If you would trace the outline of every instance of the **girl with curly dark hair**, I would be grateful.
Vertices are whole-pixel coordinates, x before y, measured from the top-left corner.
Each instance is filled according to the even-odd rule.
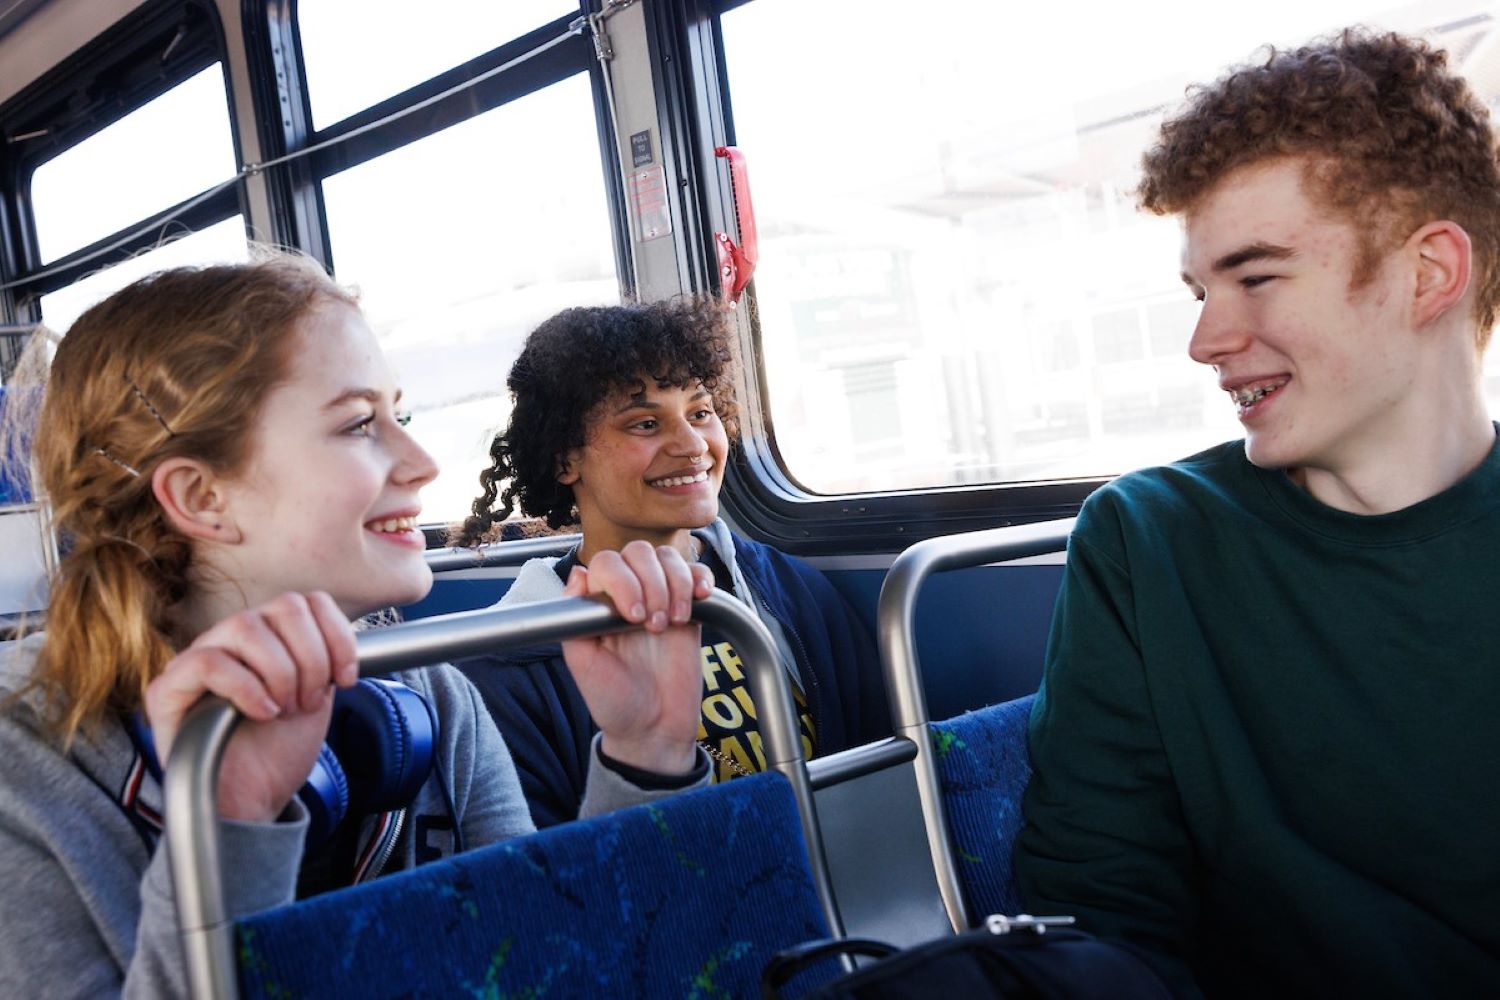
[[[804,749],[810,756],[842,749],[887,733],[887,714],[871,633],[818,571],[765,545],[737,536],[718,516],[718,496],[735,428],[735,345],[723,306],[708,299],[569,309],[547,320],[531,334],[507,381],[514,403],[509,425],[491,445],[492,466],[480,475],[482,493],[454,541],[474,546],[514,511],[545,519],[552,529],[579,524],[583,540],[563,557],[528,561],[501,604],[556,598],[573,569],[640,539],[710,567],[719,588],[734,594],[757,612],[776,640],[797,699]],[[576,817],[595,720],[563,664],[556,644],[458,664],[481,691],[508,743],[538,827]],[[722,638],[705,629],[702,648],[704,683],[698,741],[715,761],[715,779],[724,780],[766,768],[753,704],[738,657]]]

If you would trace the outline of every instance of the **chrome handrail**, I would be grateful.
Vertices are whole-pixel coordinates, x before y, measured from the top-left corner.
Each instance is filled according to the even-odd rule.
[[[878,604],[877,630],[882,668],[890,700],[895,735],[908,737],[916,746],[915,773],[937,883],[948,918],[955,931],[968,928],[936,770],[915,637],[915,611],[919,590],[933,573],[1011,560],[1065,550],[1074,519],[1067,519],[936,537],[912,545],[897,558],[883,581]]]
[[[546,556],[557,556],[566,552],[581,540],[581,533],[542,536],[483,544],[477,547],[446,547],[425,550],[425,562],[434,573],[492,567],[508,567],[519,566],[529,559]]]
[[[198,998],[237,997],[232,921],[224,901],[217,809],[217,772],[226,745],[240,715],[223,699],[207,698],[188,713],[173,747],[165,778],[166,833],[191,996]],[[482,653],[518,648],[534,643],[635,629],[600,599],[565,599],[434,617],[361,633],[356,637],[362,676],[378,675]],[[717,592],[693,605],[694,620],[721,631],[735,647],[748,674],[769,766],[783,774],[791,783],[807,843],[813,879],[833,934],[843,936],[842,922],[833,895],[795,713],[793,696],[770,634],[750,610],[729,595]]]

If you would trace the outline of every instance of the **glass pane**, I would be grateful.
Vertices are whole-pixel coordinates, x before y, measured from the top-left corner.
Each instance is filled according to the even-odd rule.
[[[1500,97],[1500,34],[1493,0],[1450,0],[1387,11],[1381,0],[1281,0],[1215,7],[1212,18],[1184,0],[1088,6],[1045,4],[986,4],[968,0],[931,0],[917,17],[850,17],[847,4],[757,0],[722,16],[736,137],[747,153],[762,240],[756,286],[770,409],[787,472],[812,491],[831,493],[1108,475],[1186,455],[1242,433],[1211,373],[1185,356],[1197,312],[1180,279],[1178,223],[1141,214],[1132,201],[1140,156],[1188,83],[1211,79],[1265,42],[1289,45],[1354,22],[1412,32],[1431,30],[1493,106]],[[1491,351],[1489,372],[1500,403],[1500,351]]]
[[[216,63],[148,104],[37,168],[32,179],[31,193],[42,260],[53,261],[235,176],[237,168],[221,69]]]
[[[156,271],[178,266],[245,261],[249,257],[243,217],[235,216],[212,226],[186,236],[88,276],[73,284],[41,298],[42,320],[53,331],[64,332],[83,311],[136,279]]]
[[[314,127],[319,130],[566,14],[579,12],[577,0],[429,0],[416,6],[404,0],[298,0],[297,13]]]
[[[491,437],[509,416],[505,378],[527,332],[543,319],[566,306],[619,302],[619,291],[591,90],[581,74],[324,181],[325,204],[338,278],[360,288],[365,310],[395,368],[414,416],[410,429],[441,463],[443,474],[424,491],[424,522],[462,519],[476,494]]]

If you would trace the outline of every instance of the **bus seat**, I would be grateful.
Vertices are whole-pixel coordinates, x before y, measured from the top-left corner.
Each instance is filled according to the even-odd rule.
[[[1022,825],[1021,800],[1031,773],[1027,743],[1028,722],[1034,694],[931,724],[932,745],[957,869],[971,925],[979,924],[989,913],[1014,914],[1022,911],[1012,860],[1013,843]]]
[[[387,996],[755,996],[762,964],[779,949],[830,934],[815,890],[791,785],[779,774],[765,773],[522,837],[242,919],[236,929],[241,995],[247,998],[328,995]]]

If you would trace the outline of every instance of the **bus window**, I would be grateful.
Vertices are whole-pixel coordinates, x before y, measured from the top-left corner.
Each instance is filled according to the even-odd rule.
[[[754,293],[769,416],[786,473],[810,492],[826,494],[1099,477],[1177,458],[1241,433],[1211,374],[1185,356],[1198,311],[1180,282],[1178,224],[1137,212],[1133,197],[1141,153],[1187,84],[1249,57],[1257,41],[1290,43],[1355,22],[1432,35],[1492,105],[1500,94],[1496,46],[1468,44],[1489,23],[1490,2],[1464,0],[1436,11],[1414,4],[1385,17],[1371,0],[1280,0],[1226,9],[1210,20],[1181,0],[1089,8],[1084,31],[1075,6],[933,0],[916,16],[850,16],[849,5],[756,0],[721,14],[734,140],[752,165],[761,243]],[[1492,383],[1500,391],[1500,355],[1491,354]]]
[[[37,167],[31,179],[31,194],[40,256],[43,262],[53,261],[233,177],[237,171],[221,66],[215,63],[142,107]]]
[[[243,218],[237,215],[202,230],[164,244],[106,269],[98,271],[55,292],[41,297],[42,321],[52,330],[63,334],[76,318],[89,307],[138,278],[162,269],[188,265],[243,261],[249,258]]]
[[[332,0],[298,0],[297,15],[314,128],[319,130],[382,100],[579,8],[577,0],[431,0],[415,6],[406,0],[362,0],[354,4]]]
[[[478,473],[487,463],[490,438],[509,416],[505,377],[526,333],[547,315],[569,306],[617,302],[620,297],[590,81],[581,73],[322,181],[331,249],[338,280],[359,287],[365,311],[398,375],[414,417],[409,429],[440,462],[443,474],[423,491],[424,521],[462,519],[478,491]]]

